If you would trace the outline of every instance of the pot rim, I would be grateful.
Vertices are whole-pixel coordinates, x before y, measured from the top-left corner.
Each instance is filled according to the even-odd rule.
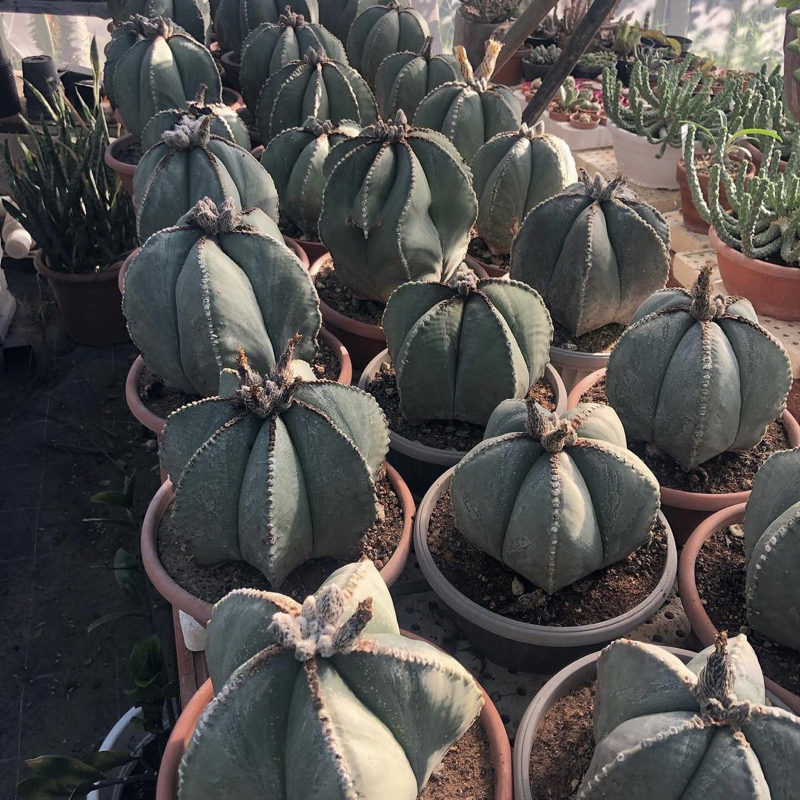
[[[49,268],[45,262],[45,258],[42,248],[37,248],[33,254],[35,267],[38,273],[49,280],[66,283],[85,284],[101,283],[111,281],[118,281],[118,275],[125,261],[121,260],[115,263],[106,269],[98,272],[86,273],[73,273],[56,271]]]
[[[104,160],[107,166],[116,172],[122,174],[128,174],[133,175],[136,171],[138,165],[131,164],[123,162],[116,157],[116,153],[121,149],[128,146],[132,143],[138,141],[138,137],[131,133],[128,133],[114,139],[108,145],[104,153]]]
[[[728,260],[735,263],[740,267],[751,272],[756,272],[767,277],[772,277],[795,282],[800,280],[800,268],[773,264],[759,259],[750,258],[739,251],[722,242],[713,226],[711,226],[708,235],[714,248],[718,254],[724,254]]]

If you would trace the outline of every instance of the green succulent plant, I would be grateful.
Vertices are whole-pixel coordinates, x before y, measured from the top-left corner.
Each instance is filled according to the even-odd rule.
[[[385,4],[382,0],[325,0],[320,7],[320,17],[323,25],[337,36],[341,41],[346,42],[350,28],[357,17],[366,10],[372,7]],[[411,0],[397,0],[402,7],[411,7]]]
[[[555,99],[556,104],[555,107],[556,111],[563,114],[570,114],[581,110],[597,112],[601,110],[601,105],[593,100],[594,95],[592,89],[587,86],[583,86],[579,89],[574,77],[568,76],[560,88]]]
[[[371,562],[359,562],[337,570],[303,605],[281,595],[244,589],[230,593],[216,605],[208,628],[207,655],[209,672],[217,698],[210,703],[186,750],[179,771],[179,800],[250,800],[261,795],[276,800],[307,798],[331,800],[414,800],[449,748],[472,724],[484,703],[481,691],[469,673],[454,659],[429,643],[401,637],[389,591]]]
[[[554,64],[558,60],[563,50],[554,44],[549,46],[541,45],[532,48],[530,52],[523,57],[523,60],[530,64],[540,66],[546,66]]]
[[[559,418],[529,399],[504,400],[491,415],[483,441],[469,452],[455,468],[450,488],[457,529],[468,542],[531,581],[548,595],[622,559],[647,542],[659,508],[659,484],[643,461],[628,450],[623,427],[612,407],[596,404],[580,404]]]
[[[202,44],[206,43],[211,25],[211,18],[208,0],[124,0],[121,9],[121,18],[117,22],[129,20],[138,15],[148,18],[161,17],[171,20]]]

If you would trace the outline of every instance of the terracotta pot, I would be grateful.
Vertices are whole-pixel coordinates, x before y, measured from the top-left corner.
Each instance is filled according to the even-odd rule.
[[[518,86],[523,81],[523,58],[531,53],[532,48],[528,46],[523,46],[517,50],[501,69],[492,76],[492,83],[510,86]]]
[[[111,141],[105,152],[104,158],[106,165],[118,174],[121,182],[124,187],[132,197],[134,196],[133,183],[137,165],[127,163],[121,161],[117,158],[117,154],[138,140],[133,134],[126,134],[112,141]]]
[[[222,102],[234,111],[238,111],[240,109],[246,107],[242,95],[236,89],[226,86],[224,86],[222,90]]]
[[[750,153],[757,172],[760,171],[764,156],[763,152],[752,143],[747,141],[742,144]],[[779,163],[779,172],[785,172],[789,163],[787,160],[782,159]]]
[[[720,274],[727,290],[730,294],[743,296],[749,299],[758,314],[793,321],[800,320],[800,268],[783,266],[756,259],[749,258],[742,253],[724,244],[712,227],[709,232],[709,238],[716,251]]]
[[[481,23],[470,20],[463,13],[460,5],[454,17],[454,33],[453,46],[464,45],[468,58],[473,68],[477,68],[484,58],[486,41],[490,39],[500,23]]]
[[[142,558],[146,573],[157,590],[167,601],[205,626],[210,621],[213,606],[188,592],[176,583],[163,568],[157,551],[157,539],[160,522],[174,498],[172,483],[168,478],[156,493],[147,510],[143,523],[141,535],[141,546]],[[393,585],[403,571],[411,549],[413,519],[416,509],[411,493],[400,475],[391,465],[385,464],[388,478],[400,501],[404,519],[402,536],[396,550],[380,572],[387,586]]]
[[[570,122],[570,113],[565,113],[557,111],[554,109],[550,109],[548,112],[550,119],[556,122]]]
[[[784,59],[784,95],[789,115],[796,121],[800,120],[800,83],[794,78],[794,74],[800,67],[800,54],[789,49],[788,45],[797,39],[798,33],[794,27],[786,23],[783,47]],[[787,9],[787,17],[792,9]]]
[[[628,177],[633,183],[645,188],[668,189],[678,189],[677,167],[682,151],[678,148],[667,146],[662,157],[657,158],[661,146],[652,144],[644,137],[620,128],[612,123],[607,126],[611,132],[614,151],[620,172]]]
[[[597,128],[600,123],[600,119],[599,115],[587,114],[590,118],[589,122],[582,121],[580,117],[584,116],[586,112],[576,112],[570,115],[570,125],[574,128],[584,130],[589,130]]]
[[[240,88],[240,83],[239,79],[240,75],[241,63],[235,59],[232,51],[222,55],[220,60],[224,68],[224,79],[227,86],[239,92]]]
[[[296,242],[298,246],[304,250],[307,257],[311,264],[313,264],[328,253],[327,249],[324,244],[318,241],[306,241],[301,239],[297,239]]]
[[[685,545],[681,554],[678,575],[679,593],[693,630],[704,647],[712,646],[718,633],[707,614],[699,596],[695,578],[695,566],[700,551],[705,542],[715,533],[735,524],[741,524],[744,520],[746,503],[741,503],[721,510],[703,520],[692,533]],[[783,702],[796,714],[800,714],[800,697],[783,688],[765,676],[765,687]]]
[[[53,271],[45,264],[42,251],[38,249],[34,256],[34,265],[38,273],[48,281],[58,306],[62,323],[68,336],[80,344],[102,346],[125,343],[130,341],[125,320],[121,308],[121,297],[118,286],[118,275],[122,261],[98,273],[76,274]]]
[[[501,268],[489,263],[476,258],[467,254],[464,258],[465,263],[478,274],[482,271],[486,273],[487,277],[494,278],[505,278],[509,277],[509,270]]]

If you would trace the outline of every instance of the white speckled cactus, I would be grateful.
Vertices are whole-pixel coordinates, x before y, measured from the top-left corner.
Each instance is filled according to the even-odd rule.
[[[620,416],[629,439],[651,443],[665,452],[687,471],[724,452],[746,450],[759,443],[769,423],[777,419],[784,410],[792,379],[790,359],[779,341],[758,324],[758,318],[749,301],[743,298],[711,296],[710,267],[705,267],[691,292],[681,289],[668,289],[655,293],[638,308],[631,326],[625,331],[610,356],[606,378],[607,399]]]
[[[402,285],[389,297],[382,323],[396,374],[402,414],[412,424],[433,419],[457,420],[484,426],[498,403],[509,398],[522,397],[545,372],[553,330],[549,315],[539,295],[525,284],[499,279],[479,280],[471,270],[463,269],[457,273],[451,285],[429,282],[410,282]]]
[[[272,800],[414,800],[451,745],[465,733],[481,710],[483,697],[472,676],[454,659],[432,645],[400,635],[390,593],[371,562],[361,562],[338,569],[302,606],[286,596],[246,589],[232,592],[216,604],[208,630],[207,653],[209,673],[217,696],[207,707],[185,752],[179,774],[179,800],[251,800],[262,797]]]
[[[611,323],[630,324],[638,307],[654,292],[664,287],[669,273],[669,225],[657,210],[638,199],[621,177],[607,182],[598,174],[593,180],[582,170],[580,180],[532,209],[524,220],[511,249],[510,276],[532,286],[541,293],[553,317],[573,334],[579,336]]]
[[[337,144],[326,161],[325,171],[328,175],[319,225],[320,237],[332,255],[340,282],[364,297],[385,303],[394,289],[409,280],[449,280],[462,263],[477,210],[477,200],[471,186],[470,173],[457,151],[442,135],[432,131],[409,126],[401,110],[392,123],[379,123],[363,130],[358,136]]]
[[[121,18],[124,22],[139,14],[148,18],[161,17],[171,20],[199,42],[204,44],[211,25],[210,9],[208,0],[123,0]]]
[[[321,319],[317,297],[309,275],[297,257],[284,243],[276,224],[257,208],[241,215],[230,199],[219,208],[207,198],[199,202],[176,226],[161,230],[148,239],[128,267],[124,279],[123,307],[130,333],[150,371],[164,378],[166,386],[206,397],[218,393],[220,369],[235,366],[238,348],[245,347],[256,369],[266,371],[274,367],[289,338],[298,332],[304,335],[297,356],[308,360],[314,358]]]
[[[800,448],[776,453],[766,460],[756,475],[746,509],[745,526],[745,549],[748,562],[746,588],[747,618],[752,627],[771,641],[800,651],[800,581],[797,576],[800,565]]]
[[[594,719],[595,752],[592,761],[575,800],[700,800],[793,800],[800,784],[800,717],[767,704],[762,673],[755,654],[743,634],[729,640],[723,633],[714,646],[706,649],[685,666],[678,657],[655,645],[620,639],[605,648],[598,661]]]
[[[275,367],[263,377],[252,369],[241,350],[236,369],[221,372],[219,395],[183,407],[169,416],[164,431],[161,459],[177,488],[170,520],[199,564],[212,564],[228,560],[244,560],[261,571],[276,588],[292,570],[312,557],[352,558],[357,554],[359,542],[379,513],[375,484],[388,448],[388,432],[384,416],[372,396],[356,388],[325,380],[315,382],[310,368],[303,361],[291,362],[298,337],[294,337]]]
[[[414,124],[441,132],[452,141],[467,163],[471,164],[479,148],[499,133],[518,130],[521,120],[521,109],[518,101],[511,90],[505,86],[492,84],[490,80],[502,44],[494,40],[488,40],[485,59],[474,74],[463,46],[456,46],[455,52],[464,79],[443,84],[429,93],[419,105],[413,119]]]
[[[494,254],[510,253],[512,242],[529,210],[557,194],[578,180],[578,173],[569,147],[561,138],[544,133],[544,123],[530,127],[523,123],[517,132],[500,133],[492,138],[478,150],[472,163],[473,183],[479,203],[478,219],[475,228]]]
[[[529,399],[503,401],[492,414],[482,441],[457,464],[450,484],[456,527],[467,541],[518,573],[549,594],[622,559],[647,542],[659,507],[659,484],[643,461],[628,450],[622,426],[612,407],[595,404],[580,404],[559,418]]]

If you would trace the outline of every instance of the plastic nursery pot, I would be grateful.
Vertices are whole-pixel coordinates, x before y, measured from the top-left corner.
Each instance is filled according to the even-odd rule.
[[[111,141],[105,152],[104,159],[107,166],[117,173],[123,186],[132,198],[134,194],[133,186],[134,176],[137,168],[137,164],[132,164],[119,160],[118,155],[124,150],[138,141],[137,137],[132,134],[126,134]]]
[[[661,146],[649,143],[646,138],[625,130],[609,122],[608,127],[611,132],[614,152],[621,173],[627,175],[633,184],[646,188],[678,190],[677,165],[681,155],[681,150],[667,145],[663,157],[657,158]]]
[[[165,570],[158,555],[157,540],[160,523],[174,497],[171,480],[167,479],[157,491],[149,505],[142,525],[141,540],[142,558],[146,573],[159,593],[176,608],[190,616],[205,627],[210,619],[213,606],[188,592],[176,583]],[[387,586],[392,586],[403,571],[411,549],[413,521],[416,509],[412,496],[404,480],[390,464],[385,464],[387,476],[400,502],[403,513],[403,531],[396,550],[380,572]]]
[[[402,474],[415,495],[422,497],[442,474],[461,460],[468,451],[442,449],[428,446],[402,436],[389,429],[390,450],[388,459]],[[548,364],[545,369],[545,375],[556,397],[556,413],[561,414],[567,409],[566,390],[557,372]],[[364,369],[358,384],[359,388],[366,391],[382,365],[392,363],[387,350],[382,350]]]
[[[121,297],[118,285],[118,274],[122,265],[122,261],[100,272],[78,274],[54,271],[46,265],[42,251],[38,249],[34,256],[34,265],[39,275],[47,279],[55,298],[66,333],[72,339],[80,344],[102,346],[125,343],[130,341],[121,308]]]
[[[482,271],[488,278],[505,278],[509,277],[509,270],[494,265],[467,254],[464,258],[465,263],[480,276]]]
[[[600,123],[600,119],[599,115],[587,114],[584,112],[574,112],[570,117],[570,125],[574,128],[584,130],[590,130],[598,127]],[[586,117],[589,119],[582,119],[582,117]]]
[[[525,60],[524,59],[521,63],[523,78],[527,81],[532,81],[540,78],[543,79],[549,72],[552,68],[553,64],[533,64]]]
[[[141,722],[142,712],[140,708],[131,708],[117,721],[100,746],[99,751],[115,750],[134,753],[141,750],[142,746],[152,739],[152,734],[144,734]],[[117,800],[121,795],[122,785],[114,785],[90,792],[86,796],[86,800]],[[118,773],[120,776],[135,764],[125,765]]]
[[[743,523],[746,503],[740,503],[719,511],[703,520],[695,529],[687,541],[681,553],[678,575],[679,593],[691,625],[692,629],[704,647],[710,646],[716,640],[717,632],[707,613],[698,593],[695,576],[696,562],[701,549],[707,540],[717,532],[733,525]],[[796,714],[800,714],[800,697],[785,689],[765,676],[765,687]]]
[[[454,36],[453,45],[464,45],[468,58],[474,69],[479,66],[484,56],[486,43],[492,36],[499,23],[486,23],[474,21],[464,15],[461,5],[459,6],[454,17]]]
[[[722,242],[712,227],[709,231],[709,237],[716,252],[720,274],[727,290],[730,294],[743,296],[750,300],[758,314],[793,321],[800,320],[800,269],[774,264],[764,261],[750,258]]]
[[[541,674],[551,674],[574,659],[605,646],[608,642],[625,635],[652,617],[665,602],[673,586],[677,570],[677,549],[667,520],[658,513],[667,530],[668,549],[665,569],[657,586],[647,598],[624,614],[596,624],[562,627],[535,625],[507,618],[484,608],[465,596],[446,580],[432,557],[427,542],[430,517],[439,499],[449,489],[453,468],[440,477],[431,487],[419,506],[414,528],[414,548],[422,572],[434,592],[449,609],[457,624],[471,644],[491,661],[509,669]]]
[[[225,53],[221,56],[220,60],[224,68],[224,81],[227,86],[238,92],[240,89],[240,75],[241,63],[235,59],[233,51]]]
[[[588,376],[594,374],[600,370],[604,370],[608,363],[610,353],[586,353],[569,350],[561,347],[551,346],[550,351],[550,362],[557,370],[562,379],[568,393],[572,393],[575,387]]]
[[[246,107],[242,95],[236,89],[223,85],[222,94],[222,103],[230,107],[233,111],[237,111],[240,109]]]

